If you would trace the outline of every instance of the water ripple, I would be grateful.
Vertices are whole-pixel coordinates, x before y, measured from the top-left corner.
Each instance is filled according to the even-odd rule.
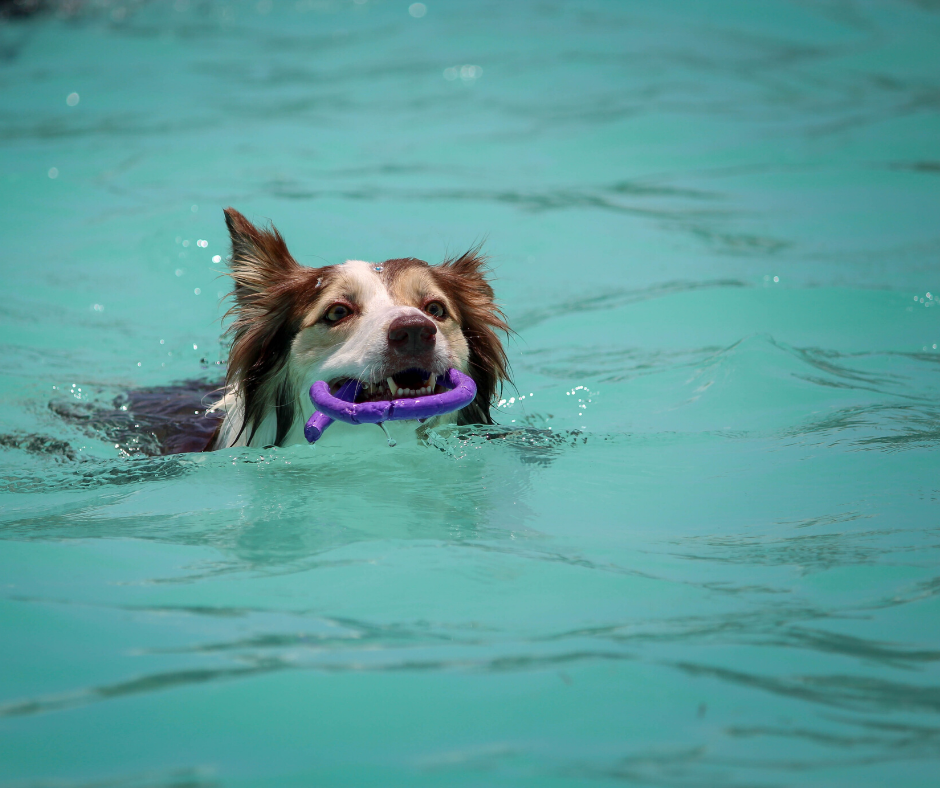
[[[714,677],[730,683],[751,687],[773,694],[804,700],[821,705],[872,712],[914,712],[935,714],[940,712],[940,686],[898,682],[867,676],[843,675],[812,675],[781,677],[766,676],[696,663],[678,662],[675,667],[692,675]]]

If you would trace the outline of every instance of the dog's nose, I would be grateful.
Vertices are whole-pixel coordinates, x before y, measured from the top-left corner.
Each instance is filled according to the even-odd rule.
[[[431,319],[421,314],[414,313],[401,316],[393,320],[388,329],[388,346],[401,355],[410,355],[419,354],[432,348],[436,341],[437,327]]]

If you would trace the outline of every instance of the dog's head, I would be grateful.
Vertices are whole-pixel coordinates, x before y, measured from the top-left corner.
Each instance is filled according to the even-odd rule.
[[[453,366],[470,375],[478,385],[475,400],[456,415],[458,424],[491,423],[490,408],[502,383],[508,379],[508,362],[497,332],[509,330],[484,273],[485,260],[476,249],[433,266],[412,257],[374,263],[355,261],[317,268],[301,266],[293,259],[277,229],[258,229],[233,208],[224,211],[232,242],[231,273],[234,283],[231,333],[233,337],[227,380],[229,391],[237,391],[243,414],[242,428],[248,443],[272,410],[276,413],[276,445],[281,443],[301,414],[301,403],[312,380],[327,380],[334,391],[351,377],[365,384],[357,401],[380,400],[435,393],[436,379]]]

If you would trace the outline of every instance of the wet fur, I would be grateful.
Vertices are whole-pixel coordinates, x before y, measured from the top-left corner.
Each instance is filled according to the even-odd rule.
[[[232,308],[227,315],[234,318],[228,333],[232,338],[224,396],[215,410],[224,413],[226,420],[208,448],[293,442],[310,408],[305,401],[311,381],[305,376],[327,352],[326,341],[335,337],[316,327],[315,319],[336,295],[336,288],[350,270],[361,279],[363,266],[382,267],[378,277],[391,300],[380,294],[386,309],[415,309],[413,290],[426,286],[443,292],[458,326],[442,326],[441,339],[477,384],[476,399],[456,415],[456,424],[493,424],[490,411],[503,382],[509,379],[507,358],[497,332],[510,331],[486,277],[485,258],[477,248],[433,266],[416,258],[398,258],[371,265],[353,260],[345,272],[334,266],[314,268],[298,265],[276,228],[259,229],[231,207],[224,212],[232,243],[230,274],[234,283]],[[361,331],[379,332],[378,316],[369,323],[363,311]],[[335,357],[342,355],[343,345],[333,342],[328,351]],[[363,343],[363,337],[352,334],[344,343]]]

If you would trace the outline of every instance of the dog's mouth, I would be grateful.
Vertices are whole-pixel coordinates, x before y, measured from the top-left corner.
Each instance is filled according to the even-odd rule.
[[[358,403],[420,397],[443,393],[447,390],[437,382],[438,375],[422,369],[412,367],[388,376],[383,381],[360,381],[361,387],[354,403]],[[329,383],[331,393],[335,395],[338,391],[350,378],[336,378]]]

